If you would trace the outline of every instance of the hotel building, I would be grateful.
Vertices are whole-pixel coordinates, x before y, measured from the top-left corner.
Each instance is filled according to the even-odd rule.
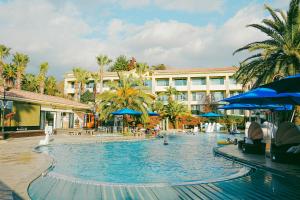
[[[177,89],[181,93],[174,98],[179,101],[188,105],[193,114],[200,114],[203,110],[207,97],[210,97],[212,102],[219,103],[218,101],[224,98],[240,93],[243,89],[242,84],[237,84],[235,80],[232,76],[236,72],[237,68],[233,67],[224,67],[220,68],[205,68],[183,69],[178,69],[156,70],[151,73],[151,75],[146,76],[145,86],[149,86],[149,91],[157,96],[157,99],[166,102],[167,97],[159,94],[164,92],[167,88],[171,86]],[[65,74],[64,85],[64,92],[66,96],[73,97],[75,92],[74,85],[75,79],[72,73]],[[105,72],[103,78],[103,88],[100,88],[100,83],[97,87],[97,92],[100,93],[103,91],[109,90],[107,83],[111,81],[118,81],[118,74],[114,72]],[[88,90],[92,92],[94,83],[92,79],[90,82],[85,85],[85,90]],[[243,114],[239,112],[228,112],[234,114]],[[135,72],[126,72],[130,74]]]

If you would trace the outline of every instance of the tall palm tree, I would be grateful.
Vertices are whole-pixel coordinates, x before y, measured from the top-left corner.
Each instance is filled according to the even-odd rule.
[[[175,96],[181,93],[175,89],[177,88],[175,88],[171,86],[167,88],[165,92],[162,93],[162,94],[167,96],[168,97],[168,101],[169,103],[175,100]]]
[[[101,79],[100,78],[98,73],[90,73],[90,77],[94,80],[93,90],[94,100],[96,98],[97,88],[97,86]]]
[[[109,85],[110,89],[109,91],[106,91],[97,96],[97,106],[101,113],[100,118],[104,120],[109,118],[111,112],[115,111],[120,109],[127,108],[135,110],[142,112],[142,121],[148,121],[148,116],[147,111],[153,101],[153,96],[145,92],[142,88],[138,87],[138,80],[132,76],[126,76],[120,75],[119,79],[119,83],[113,83]]]
[[[253,42],[241,48],[237,49],[234,53],[244,51],[255,52],[251,56],[242,61],[238,70],[235,75],[238,81],[242,82],[244,85],[254,80],[254,87],[273,81],[275,77],[282,76],[292,75],[300,72],[300,23],[299,0],[291,0],[288,11],[286,12],[279,10],[275,10],[268,6],[265,7],[271,15],[271,19],[264,19],[261,24],[251,24],[247,26],[256,28],[267,36],[267,39],[262,41]]]
[[[0,79],[2,78],[2,74],[5,66],[4,59],[10,55],[10,51],[11,49],[2,44],[0,44]]]
[[[45,92],[47,95],[51,95],[54,96],[58,93],[57,84],[56,78],[54,76],[50,76],[46,78],[45,83],[46,83],[45,86]]]
[[[97,63],[99,66],[99,73],[100,81],[99,79],[100,83],[100,92],[102,92],[103,86],[103,79],[104,67],[110,64],[113,61],[106,55],[99,55],[96,57]]]
[[[178,118],[179,116],[188,114],[188,110],[187,105],[182,104],[176,101],[170,101],[165,107],[166,114],[175,128],[176,130],[178,127]]]
[[[45,87],[46,75],[49,67],[48,62],[45,62],[40,65],[40,70],[38,75],[37,78],[39,85],[39,90],[41,94],[44,94]]]
[[[136,66],[136,72],[141,80],[144,80],[144,77],[147,72],[150,72],[150,68],[148,64],[146,63],[138,63]]]
[[[38,92],[39,88],[39,86],[37,78],[34,74],[26,73],[22,81],[22,88],[21,86],[22,90],[24,90],[34,92]]]
[[[84,87],[87,82],[87,81],[89,77],[89,73],[85,70],[79,67],[75,67],[74,69],[73,67],[73,74],[75,78],[75,90],[74,99],[78,101],[80,100],[80,94],[83,94],[84,92],[85,87]]]
[[[25,70],[26,67],[29,61],[29,56],[21,53],[18,53],[18,52],[13,55],[13,63],[16,67],[17,72],[16,83],[16,89],[21,89],[21,83]]]
[[[15,66],[11,64],[5,64],[4,67],[2,76],[4,80],[10,87],[14,86],[14,83],[17,76],[17,71]]]

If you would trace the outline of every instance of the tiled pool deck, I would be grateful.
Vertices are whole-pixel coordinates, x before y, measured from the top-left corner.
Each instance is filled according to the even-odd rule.
[[[245,176],[230,180],[219,182],[202,184],[175,186],[133,186],[111,185],[96,185],[74,180],[72,181],[49,174],[41,176],[31,183],[29,190],[32,199],[161,199],[165,200],[170,199],[299,199],[300,195],[300,179],[296,172],[298,171],[294,166],[288,169],[283,166],[279,167],[275,170],[283,170],[285,173],[277,173],[273,168],[273,173],[266,171],[269,168],[266,160],[264,165],[261,159],[255,161],[253,156],[249,162],[256,162],[257,169]],[[50,158],[43,154],[39,154],[31,151],[42,137],[35,137],[33,138],[24,138],[1,142],[0,149],[1,153],[0,158],[0,166],[1,164],[0,177],[2,183],[13,189],[16,194],[25,199],[29,198],[26,190],[29,183],[43,172],[52,162]],[[64,136],[56,137],[53,143],[78,143],[95,141],[100,143],[104,139],[96,138],[86,138],[79,136]],[[238,158],[239,153],[236,146],[227,146],[218,150],[224,153],[232,154]],[[9,195],[6,189],[7,199],[13,199],[13,195]],[[240,155],[245,161],[248,155]],[[0,200],[3,193],[0,186]],[[124,139],[125,138],[114,138],[109,140]],[[262,171],[258,168],[266,166]]]

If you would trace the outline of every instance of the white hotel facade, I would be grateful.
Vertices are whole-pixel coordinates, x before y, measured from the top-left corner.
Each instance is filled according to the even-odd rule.
[[[157,95],[157,100],[166,101],[166,97],[159,94],[165,91],[170,86],[175,88],[181,93],[176,96],[176,100],[186,104],[193,114],[198,114],[203,111],[205,100],[207,95],[211,96],[213,101],[217,102],[222,99],[239,93],[243,91],[243,88],[241,84],[237,84],[235,80],[232,76],[236,72],[237,68],[233,67],[224,67],[220,68],[205,68],[183,69],[154,70],[151,76],[146,76],[145,84],[153,94]],[[75,92],[74,85],[75,79],[72,73],[65,74],[64,83],[64,92],[66,96],[73,97]],[[111,81],[118,81],[118,74],[114,72],[105,72],[103,78],[103,88],[100,88],[100,83],[97,87],[97,92],[100,93],[103,91],[109,90],[107,83]],[[93,79],[87,85],[86,83],[85,89],[92,92],[93,88]],[[233,114],[241,114],[243,113],[236,112]]]

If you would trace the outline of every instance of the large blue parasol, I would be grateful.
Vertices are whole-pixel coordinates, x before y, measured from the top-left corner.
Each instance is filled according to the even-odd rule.
[[[276,92],[281,93],[287,93],[300,92],[300,74],[296,74],[298,75],[290,76],[289,76],[280,80],[272,82],[268,84],[261,86],[263,88],[267,88],[274,89]]]
[[[232,103],[253,104],[263,105],[274,104],[280,104],[287,105],[285,104],[296,105],[300,105],[300,93],[282,93],[278,94],[275,90],[268,88],[257,88],[247,92],[227,98],[221,100],[227,102]]]
[[[199,116],[204,117],[221,117],[224,115],[222,114],[215,113],[211,112],[207,112],[209,113],[200,114]]]
[[[274,110],[278,111],[285,110],[292,110],[293,106],[291,105],[284,105],[270,104],[266,105],[248,104],[244,104],[232,103],[234,104],[230,104],[223,106],[222,106],[217,109],[231,110],[235,110],[233,109],[240,110],[248,110],[265,109]]]
[[[142,115],[142,112],[136,111],[131,109],[125,108],[126,109],[122,109],[111,113],[111,114],[116,115]]]

